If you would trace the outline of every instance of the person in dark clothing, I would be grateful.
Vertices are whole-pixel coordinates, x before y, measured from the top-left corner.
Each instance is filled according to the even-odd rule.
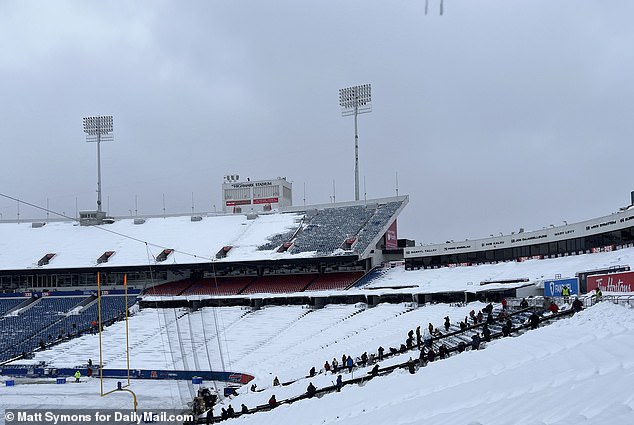
[[[411,329],[408,333],[408,337],[409,339],[413,339],[414,331],[412,330]]]
[[[417,326],[416,331],[416,339],[418,348],[420,348],[422,341],[422,337],[420,327],[421,326]]]
[[[343,384],[342,379],[342,375],[338,375],[336,382],[337,393],[338,392],[340,392]]]
[[[310,399],[311,398],[316,394],[316,387],[310,382],[307,388],[307,395]]]
[[[221,411],[221,418],[222,420],[226,420],[228,417],[228,416],[227,412],[225,408],[222,408]]]
[[[521,309],[528,308],[529,305],[526,299],[524,297],[520,303],[520,307],[523,308]]]
[[[506,326],[507,326],[509,330],[509,335],[512,331],[513,327],[513,323],[511,319],[509,318],[507,318],[506,321]]]
[[[93,363],[91,358],[89,358],[87,364],[89,367],[92,367]]]
[[[280,384],[280,382],[277,376],[276,375],[273,381],[273,386],[279,386]]]
[[[430,348],[432,345],[432,338],[431,334],[426,334],[424,338],[424,345],[426,348]]]
[[[483,321],[483,315],[482,311],[479,311],[477,315],[477,323],[482,323]]]
[[[580,301],[578,297],[576,297],[572,304],[572,308],[575,313],[578,312],[579,312],[583,309],[583,305],[581,301]]]
[[[460,327],[461,331],[463,331],[467,328],[467,324],[465,322],[461,321],[460,323]]]
[[[493,306],[490,302],[486,307],[482,309],[484,313],[491,314],[493,310]]]
[[[466,348],[466,344],[462,341],[461,340],[458,344],[458,352],[460,353],[464,352]]]
[[[447,356],[448,358],[448,352],[447,348],[444,344],[440,344],[442,345],[439,348],[439,352],[438,352],[440,359],[445,359]]]
[[[537,329],[539,326],[540,319],[538,314],[535,312],[533,312],[529,318],[530,328],[533,329]]]
[[[410,374],[415,374],[415,365],[413,359],[412,360],[411,356],[408,362],[408,370]]]
[[[367,363],[368,361],[368,356],[367,352],[364,352],[361,356],[361,360],[363,363]]]
[[[428,330],[430,334],[432,334],[434,330],[434,328],[432,324],[430,322],[428,325]]]
[[[474,310],[471,310],[469,314],[469,316],[472,320],[474,324],[477,323],[477,318]]]
[[[479,333],[477,333],[473,335],[472,338],[471,346],[473,350],[478,350],[481,342],[481,339]]]
[[[446,332],[449,330],[450,326],[450,320],[449,316],[446,316],[444,319],[444,325]]]
[[[206,414],[206,418],[205,422],[207,425],[212,423],[213,421],[213,408],[209,408]]]
[[[370,374],[372,377],[376,377],[378,374],[379,369],[379,365],[377,364],[375,364],[370,373]]]
[[[330,364],[327,360],[324,365],[324,368],[325,372],[329,372],[331,368],[330,369]]]
[[[241,407],[241,414],[246,414],[248,413],[248,409],[246,405],[244,404],[242,404]]]
[[[507,324],[504,324],[502,327],[501,332],[502,330],[503,337],[506,337],[510,335],[510,330]]]
[[[427,355],[424,348],[423,347],[420,351],[419,356],[419,367],[424,367],[427,361]]]
[[[407,338],[406,343],[406,347],[407,349],[411,349],[413,345],[413,338]]]
[[[435,355],[436,355],[433,349],[430,348],[428,352],[427,353],[427,358],[430,363],[434,361],[435,359]]]
[[[316,372],[315,368],[314,366],[310,369],[309,374],[310,377],[314,377]]]
[[[492,313],[488,313],[486,323],[490,325],[495,323],[495,321],[493,317]]]
[[[279,404],[278,403],[274,394],[273,394],[269,400],[268,403],[270,407],[275,407]]]
[[[346,366],[348,367],[349,373],[351,373],[354,365],[354,361],[353,361],[352,357],[348,357],[347,359]]]
[[[235,412],[233,408],[230,403],[227,409],[227,414],[228,418],[233,418],[235,416]]]
[[[405,344],[401,344],[400,347],[400,352],[405,352],[407,350],[407,346]]]
[[[390,347],[389,349],[391,354],[393,354],[393,355],[398,353],[398,349],[394,348],[395,347]]]
[[[45,344],[43,340],[41,339],[40,338],[39,345],[41,350],[44,350],[45,348]]]
[[[378,349],[378,356],[379,360],[383,360],[384,350],[385,349],[381,346],[379,346]]]
[[[342,356],[342,366],[345,366],[347,363],[347,358],[348,358],[344,353]]]
[[[490,342],[491,338],[491,332],[487,324],[485,324],[482,331],[483,333],[483,337],[485,341]]]

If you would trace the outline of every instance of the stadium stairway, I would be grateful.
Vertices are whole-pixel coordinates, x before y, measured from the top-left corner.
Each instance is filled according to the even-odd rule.
[[[471,340],[470,336],[480,331],[486,322],[472,325],[462,331],[459,327],[453,326],[458,330],[451,330],[445,334],[433,337],[432,342],[435,352],[441,345],[446,343],[448,357],[459,353],[459,349],[455,341],[460,340],[464,341],[466,346],[464,351],[471,351],[471,345],[466,343],[466,339]],[[342,386],[357,384],[359,385],[372,379],[389,374],[397,369],[407,369],[411,367],[418,368],[427,366],[429,362],[410,358],[406,361],[382,368],[374,375],[367,372],[358,377],[342,381]],[[530,330],[530,325],[527,318],[539,308],[533,307],[524,308],[508,313],[513,323],[510,336],[518,336]],[[245,413],[236,412],[233,418],[248,414],[269,411],[281,405],[294,403],[311,397],[306,392],[293,397],[278,401],[276,405],[272,406],[268,404],[260,405],[250,409]],[[570,317],[574,313],[572,309],[566,309],[554,314],[545,314],[540,316],[539,325],[548,324],[558,320]],[[318,398],[331,393],[341,391],[335,384],[317,389],[314,397]],[[394,353],[386,352],[380,361],[412,351],[418,351],[418,347],[414,344],[412,348],[404,349],[399,349]],[[369,366],[369,362],[357,361],[353,370],[358,373],[359,369]],[[503,338],[502,331],[491,332],[491,341]],[[212,417],[211,424],[225,420],[219,417]],[[206,423],[203,413],[198,421],[199,424]],[[281,384],[288,385],[298,380]],[[373,363],[379,363],[378,356]],[[442,360],[438,356],[434,362]],[[480,349],[484,349],[486,345],[482,344]],[[448,344],[451,340],[455,344]]]
[[[374,267],[360,278],[354,282],[349,285],[346,289],[357,288],[361,288],[366,286],[370,284],[385,274],[388,269],[381,267]]]

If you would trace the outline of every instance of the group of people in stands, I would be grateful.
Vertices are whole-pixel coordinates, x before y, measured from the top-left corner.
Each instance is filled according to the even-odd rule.
[[[477,313],[473,310],[460,323],[460,331],[467,330],[470,321],[475,325],[482,324],[482,330],[473,334],[469,345],[462,341],[458,343],[455,349],[460,353],[465,351],[469,347],[473,350],[479,350],[483,341],[491,341],[491,331],[489,326],[496,323],[502,323],[501,332],[504,337],[509,336],[514,327],[507,310],[507,301],[502,299],[502,309],[495,319],[493,315],[493,305],[490,303]],[[409,331],[405,343],[398,348],[390,347],[390,353],[394,355],[412,349],[415,343],[420,352],[418,364],[422,367],[438,359],[443,359],[450,356],[450,350],[442,342],[436,352],[432,345],[432,339],[444,335],[430,323],[424,336],[421,332],[421,326]],[[343,354],[340,363],[334,357],[331,362],[326,361],[321,371],[317,372],[314,366],[310,370],[308,376],[313,377],[320,372],[337,374],[342,370],[348,369],[349,374],[357,366],[375,364],[368,374],[372,377],[378,376],[380,368],[377,362],[383,360],[385,355],[385,349],[380,345],[377,350],[377,354],[364,352],[356,361],[350,356]],[[540,321],[539,315],[534,312],[528,319],[529,324],[532,329],[537,328]],[[316,396],[317,388],[310,381],[306,391],[306,396],[310,398]],[[545,309],[555,313],[559,312],[559,306],[553,301],[549,299]],[[227,409],[222,408],[222,419],[236,416],[230,404]],[[411,356],[406,365],[410,373],[416,373],[416,363]],[[572,309],[576,312],[582,309],[583,305],[577,297],[572,304]],[[340,391],[343,385],[342,375],[338,374],[335,385],[336,391]],[[449,332],[451,325],[450,317],[445,316],[443,325],[445,332]],[[279,403],[273,393],[268,402],[269,407],[276,407]],[[520,308],[528,308],[528,303],[524,297],[520,303]],[[273,379],[273,386],[281,386],[280,382],[277,376]],[[248,413],[247,408],[243,403],[241,413]],[[256,387],[253,383],[251,390],[256,392]],[[600,300],[600,288],[596,298]]]
[[[353,367],[355,366],[355,362],[352,356],[348,356],[345,354],[343,354],[341,360],[341,367],[336,358],[334,358],[330,364],[327,360],[324,364],[323,369],[326,372],[331,372],[336,375],[341,369],[347,368],[349,372],[352,372]],[[369,357],[366,351],[358,359],[361,363],[368,363],[373,362],[375,357],[372,353]],[[311,377],[315,376],[316,372],[314,367],[309,370],[309,376]]]

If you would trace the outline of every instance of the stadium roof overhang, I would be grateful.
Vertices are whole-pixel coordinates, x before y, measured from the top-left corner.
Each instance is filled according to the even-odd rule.
[[[125,273],[153,271],[177,271],[186,270],[209,271],[221,271],[238,268],[253,268],[264,267],[275,268],[324,265],[328,266],[358,263],[359,259],[358,254],[347,255],[316,257],[287,258],[283,259],[267,260],[238,261],[234,262],[224,261],[205,262],[201,263],[136,265],[124,266],[110,266],[96,265],[92,267],[66,268],[39,268],[0,270],[0,275],[8,276],[25,275],[51,275],[104,273]]]

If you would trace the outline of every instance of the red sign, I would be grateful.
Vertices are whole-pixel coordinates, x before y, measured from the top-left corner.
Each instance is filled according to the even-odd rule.
[[[616,273],[604,275],[592,275],[587,277],[587,288],[588,292],[595,290],[599,286],[602,292],[634,292],[634,272],[625,272],[621,273]]]
[[[591,251],[592,253],[607,252],[611,252],[614,250],[615,246],[613,245],[608,245],[608,246],[592,248]]]
[[[251,201],[249,200],[237,200],[235,201],[226,201],[226,206],[247,205],[251,203]]]
[[[385,248],[389,250],[394,250],[398,248],[397,231],[397,224],[396,219],[390,226],[387,231],[385,235]]]
[[[276,197],[272,198],[268,198],[254,199],[253,202],[255,204],[261,204],[274,203],[278,203],[278,198]]]

